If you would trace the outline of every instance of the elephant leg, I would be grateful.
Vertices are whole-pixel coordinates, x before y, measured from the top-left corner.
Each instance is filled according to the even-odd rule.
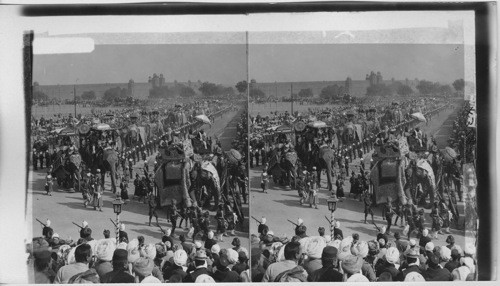
[[[291,170],[291,174],[293,178],[294,185],[293,186],[294,189],[297,189],[297,172],[296,168],[293,167]]]
[[[106,172],[104,166],[101,166],[101,186],[103,189],[104,191],[105,180],[105,176]]]
[[[213,178],[212,177],[211,184],[212,185],[211,187],[214,199],[214,205],[213,209],[216,210],[217,210],[218,206],[220,203],[220,196],[221,198],[220,192],[220,188],[217,188],[215,179]]]
[[[116,192],[116,167],[114,163],[112,164],[110,164],[110,169],[111,185],[111,189],[114,195]],[[104,174],[103,177],[102,175],[103,179],[104,179]]]
[[[326,163],[327,181],[328,192],[333,193],[332,178],[332,162],[331,161],[327,162]]]

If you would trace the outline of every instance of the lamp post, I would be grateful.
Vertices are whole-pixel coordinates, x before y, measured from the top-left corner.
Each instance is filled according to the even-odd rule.
[[[120,224],[119,217],[120,212],[121,214],[123,202],[120,197],[117,196],[115,200],[113,202],[113,208],[114,212],[116,215],[116,222],[115,226],[116,238],[116,242],[118,245],[119,241],[119,222]]]
[[[334,238],[334,213],[337,208],[337,204],[338,200],[335,193],[334,193],[332,198],[327,200],[328,205],[328,209],[329,209],[331,213],[330,224],[331,239],[333,242]]]

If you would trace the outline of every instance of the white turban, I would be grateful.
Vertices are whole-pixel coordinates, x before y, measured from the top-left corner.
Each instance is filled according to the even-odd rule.
[[[113,254],[116,248],[115,244],[112,240],[108,239],[103,239],[98,241],[96,249],[96,255],[99,260],[106,261],[111,261],[113,257]]]
[[[431,251],[433,251],[435,246],[434,245],[432,242],[428,242],[425,246],[425,251],[433,252]]]
[[[443,246],[441,247],[440,248],[440,256],[443,261],[449,261],[451,258],[451,251],[448,247],[444,246]]]
[[[453,279],[455,281],[466,281],[467,276],[471,273],[469,268],[466,266],[462,266],[457,268],[452,271]]]
[[[469,243],[468,242],[465,246],[464,251],[465,255],[474,256],[476,253],[476,247],[473,245]]]
[[[385,253],[386,261],[389,263],[394,264],[398,264],[399,262],[399,258],[400,254],[397,248],[393,247],[389,247],[391,248],[388,248],[386,254]]]
[[[233,249],[232,248],[228,248],[227,251],[227,257],[228,261],[230,264],[234,264],[238,262],[238,258],[239,256],[238,252],[237,252]]]
[[[220,250],[220,246],[218,244],[214,244],[211,248],[211,252],[214,253],[219,254]]]
[[[317,236],[312,236],[314,237],[309,237],[301,240],[301,245],[304,253],[310,258],[318,259],[321,258],[323,249],[326,245],[326,243],[323,237]]]
[[[154,260],[156,256],[156,248],[154,244],[148,244],[144,247],[140,249],[140,256]]]
[[[468,257],[464,257],[463,259],[462,257],[460,262],[465,266],[469,268],[472,273],[475,272],[475,268],[474,261],[472,258]]]
[[[188,257],[186,252],[182,249],[178,249],[174,254],[174,258],[173,256],[174,262],[177,266],[186,266],[187,261]]]

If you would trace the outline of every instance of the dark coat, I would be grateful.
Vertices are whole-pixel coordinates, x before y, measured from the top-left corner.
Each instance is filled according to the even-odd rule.
[[[445,268],[440,268],[439,266],[436,268],[428,267],[428,269],[422,274],[426,281],[453,281],[453,277],[449,270]]]
[[[343,280],[343,276],[340,272],[335,269],[333,265],[330,266],[321,268],[311,273],[308,277],[308,282],[342,282]]]
[[[405,278],[408,273],[412,272],[416,272],[420,274],[422,274],[422,272],[419,266],[417,265],[412,265],[401,271],[397,278],[398,281],[404,281]]]
[[[192,272],[187,274],[183,280],[183,282],[191,282],[191,283],[195,282],[197,277],[202,274],[205,274],[210,275],[209,270],[208,272],[207,268],[202,267],[197,269]]]

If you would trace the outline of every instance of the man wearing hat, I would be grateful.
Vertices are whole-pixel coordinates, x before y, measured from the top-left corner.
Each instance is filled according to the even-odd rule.
[[[452,281],[453,277],[449,270],[445,268],[442,268],[439,264],[439,258],[433,253],[429,253],[427,256],[427,263],[428,267],[426,271],[422,274],[426,281]]]
[[[399,281],[404,281],[406,277],[409,273],[414,272],[421,274],[422,274],[422,271],[420,267],[420,262],[419,257],[420,255],[416,248],[412,248],[405,254],[406,260],[406,264],[402,264],[399,270],[401,271],[397,277],[398,282]]]
[[[311,273],[308,277],[309,282],[343,282],[343,275],[336,269],[337,261],[337,248],[330,246],[325,246],[322,251],[321,260],[322,268],[319,269]]]
[[[200,275],[205,274],[210,275],[209,271],[207,269],[208,266],[207,261],[208,258],[204,249],[201,249],[197,250],[194,258],[194,262],[195,270],[188,273],[184,279],[183,278],[183,282],[188,282],[192,283],[196,281],[196,278]]]

